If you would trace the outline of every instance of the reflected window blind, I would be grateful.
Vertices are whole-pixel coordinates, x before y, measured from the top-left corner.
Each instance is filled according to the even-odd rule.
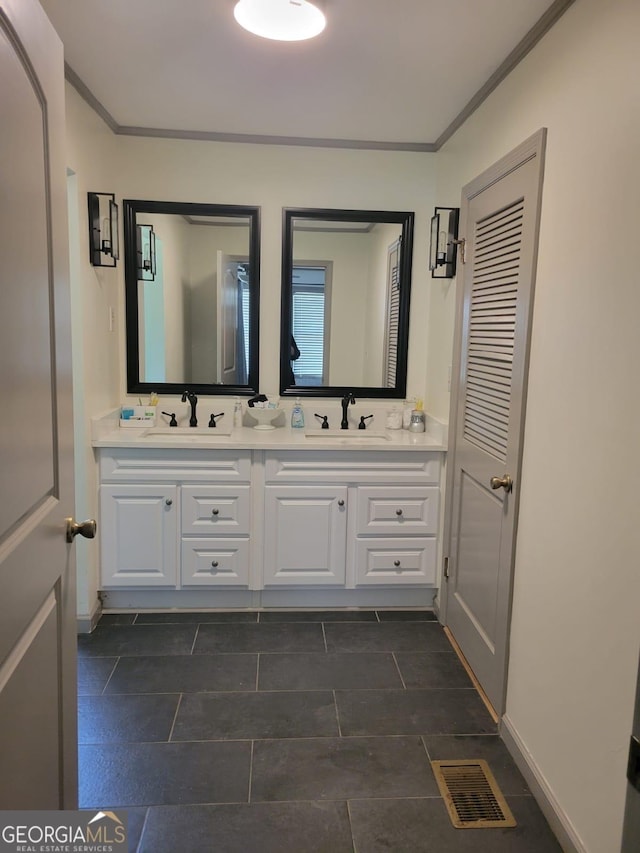
[[[466,363],[466,392],[463,425],[464,438],[502,461],[506,461],[511,392],[517,298],[521,259],[524,200],[520,200],[476,223]]]
[[[295,377],[304,377],[304,384],[322,384],[323,380],[324,326],[325,304],[324,288],[316,287],[293,285],[293,315],[292,320],[293,334],[301,356],[292,363]]]
[[[388,261],[388,283],[386,353],[385,364],[386,368],[385,381],[385,387],[395,387],[396,382],[398,336],[400,293],[399,285],[400,281],[399,273],[400,243],[398,240],[389,250]]]

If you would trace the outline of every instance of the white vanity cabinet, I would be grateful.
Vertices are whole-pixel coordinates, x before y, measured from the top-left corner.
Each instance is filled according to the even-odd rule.
[[[100,447],[100,491],[101,587],[110,594],[110,601],[120,606],[209,607],[357,606],[379,604],[427,603],[436,578],[440,494],[441,452],[407,449],[229,448]]]
[[[362,586],[428,585],[436,581],[436,551],[439,511],[440,454],[395,451],[323,452],[285,451],[281,453],[267,453],[265,457],[265,540],[264,585],[340,585],[351,589]]]
[[[249,541],[251,526],[251,452],[224,450],[213,453],[193,450],[167,451],[152,449],[123,448],[100,452],[100,522],[102,587],[106,589],[140,587],[167,588],[214,587],[247,587],[249,583]]]

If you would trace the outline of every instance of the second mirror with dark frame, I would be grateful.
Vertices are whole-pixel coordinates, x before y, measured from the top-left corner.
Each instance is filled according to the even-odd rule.
[[[127,353],[127,389],[129,393],[153,392],[178,395],[187,389],[205,395],[252,394],[258,391],[260,232],[260,207],[139,200],[124,200],[123,205],[124,220]]]
[[[287,396],[341,396],[349,390],[362,397],[381,398],[404,398],[406,387],[414,212],[287,208],[283,213],[282,299],[280,365],[280,394]]]

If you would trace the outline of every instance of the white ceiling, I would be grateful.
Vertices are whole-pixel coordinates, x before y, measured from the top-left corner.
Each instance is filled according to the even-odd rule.
[[[389,147],[428,147],[436,142],[529,32],[543,30],[571,0],[326,0],[328,24],[324,33],[311,41],[295,43],[271,42],[252,35],[238,26],[233,17],[234,0],[40,0],[63,41],[71,79],[90,101],[92,95],[110,115],[114,129],[140,128],[217,135],[345,140],[353,144],[390,143]]]

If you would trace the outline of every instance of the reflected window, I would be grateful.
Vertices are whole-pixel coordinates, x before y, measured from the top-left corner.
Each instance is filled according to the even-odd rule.
[[[299,266],[295,265],[293,269],[292,294],[292,329],[293,333],[292,350],[292,366],[295,384],[300,385],[318,386],[324,383],[327,358],[328,344],[326,332],[329,326],[326,317],[328,302],[326,290],[327,286],[327,266]]]

